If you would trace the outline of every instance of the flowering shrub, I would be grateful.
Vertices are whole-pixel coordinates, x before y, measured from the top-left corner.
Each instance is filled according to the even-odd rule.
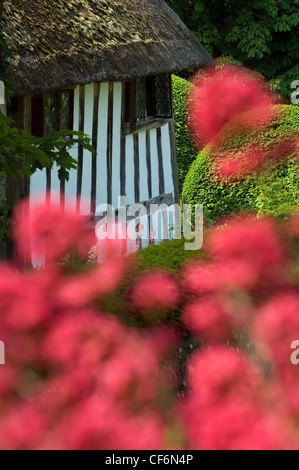
[[[67,205],[62,211],[58,200],[51,201],[49,197],[45,202],[37,200],[33,205],[27,200],[21,204],[16,211],[14,233],[18,250],[26,261],[31,262],[33,258],[37,260],[46,257],[46,261],[57,260],[74,248],[82,255],[86,253],[88,246],[86,238],[84,236],[85,220],[74,210]]]
[[[81,250],[81,242],[78,232],[82,220],[75,213],[65,212],[66,218],[57,203],[53,202],[45,205],[43,209],[38,205],[31,208],[29,220],[23,203],[16,212],[15,235],[20,255],[29,255],[29,246],[36,255],[43,246],[49,255],[43,268],[28,271],[22,274],[11,266],[2,266],[0,272],[0,305],[1,315],[0,336],[6,347],[6,364],[0,369],[1,430],[0,447],[6,449],[147,449],[166,448],[173,445],[167,434],[178,425],[172,395],[173,384],[160,366],[162,359],[167,357],[173,346],[174,336],[165,331],[152,332],[138,331],[124,325],[116,318],[99,307],[101,300],[118,287],[131,265],[131,258],[117,256],[111,246],[105,261],[75,275],[68,275],[64,263],[56,263],[58,255],[65,255],[70,248]],[[168,300],[177,295],[170,281]],[[167,403],[166,409],[161,409],[160,401]],[[57,242],[58,233],[62,239]]]
[[[193,446],[202,449],[259,449],[298,448],[297,419],[299,403],[296,391],[299,378],[299,368],[291,362],[292,342],[298,337],[299,325],[298,307],[299,303],[297,245],[294,239],[299,218],[295,217],[286,226],[282,227],[267,219],[258,219],[234,221],[222,228],[211,231],[207,244],[207,249],[211,257],[209,262],[191,265],[185,269],[185,288],[193,294],[192,301],[185,306],[183,316],[184,322],[193,333],[205,339],[206,344],[204,350],[193,357],[189,370],[189,381],[191,392],[187,400],[185,412],[188,425],[188,433]]]
[[[270,219],[243,219],[228,221],[224,227],[206,229],[206,257],[188,264],[184,268],[179,291],[177,281],[169,275],[160,271],[145,274],[136,283],[132,292],[132,301],[140,314],[151,318],[151,325],[169,309],[181,305],[183,321],[195,341],[202,339],[204,347],[192,355],[187,371],[188,392],[184,399],[175,396],[175,371],[165,371],[161,364],[178,344],[179,337],[162,328],[144,330],[132,329],[101,308],[101,301],[124,281],[137,255],[118,257],[112,248],[104,261],[76,274],[68,275],[65,265],[50,258],[42,269],[28,271],[23,274],[4,264],[0,271],[0,303],[1,317],[0,336],[6,347],[6,364],[0,369],[1,431],[0,447],[6,449],[164,449],[168,448],[205,449],[262,449],[295,448],[299,446],[296,430],[299,405],[296,388],[299,377],[296,366],[290,362],[291,346],[299,329],[298,307],[299,302],[297,258],[298,216],[294,217],[283,227]],[[47,232],[47,243],[56,244],[56,234],[66,226],[61,216]],[[31,248],[40,247],[45,234],[44,230],[34,231],[32,226]],[[81,248],[75,230],[72,239],[64,246]],[[44,221],[44,214],[38,206],[31,220]],[[20,239],[22,231],[15,229],[19,250],[28,249]],[[15,219],[22,224],[20,217],[26,215],[22,206]],[[52,207],[54,215],[59,208]]]
[[[135,313],[146,320],[147,328],[132,328],[125,322],[121,312],[110,313],[108,298],[119,295],[119,290],[131,274],[138,255],[117,256],[117,240],[110,241],[101,264],[95,263],[92,258],[97,253],[89,253],[90,259],[78,273],[69,273],[66,257],[75,254],[88,257],[87,241],[83,235],[84,219],[50,199],[44,205],[23,203],[15,212],[14,235],[20,257],[28,262],[32,257],[43,258],[44,267],[20,273],[14,266],[2,265],[0,269],[0,339],[4,342],[6,364],[0,366],[0,449],[7,449],[243,449],[299,449],[299,405],[297,389],[299,381],[299,368],[291,359],[293,343],[299,330],[299,279],[298,260],[299,216],[294,215],[283,224],[269,218],[239,217],[205,229],[205,256],[194,258],[184,266],[181,276],[158,270],[145,273],[134,282],[129,295]],[[177,394],[176,351],[181,349],[182,334],[160,322],[170,309],[180,309],[183,325],[191,337],[192,344],[200,344],[186,365],[186,394]],[[215,140],[227,119],[244,110],[238,100],[247,97],[247,90],[243,87],[235,101],[226,96],[227,108],[214,124],[210,118],[207,122],[206,137]],[[254,117],[264,116],[267,97]],[[226,80],[227,94],[235,90]],[[259,85],[250,84],[249,89],[259,91]]]
[[[211,149],[209,145],[200,153],[190,169],[185,181],[182,194],[186,198],[186,202],[193,205],[198,204],[203,204],[205,211],[209,211],[214,220],[224,215],[239,211],[250,210],[265,214],[272,214],[276,216],[284,216],[292,211],[299,201],[297,171],[298,167],[295,148],[296,136],[299,130],[299,108],[291,105],[275,105],[276,119],[267,126],[260,126],[246,134],[237,133],[218,148]],[[255,166],[256,160],[251,162],[246,156],[258,151],[261,157],[262,168]],[[241,173],[237,172],[240,166]],[[222,156],[227,157],[222,161]]]
[[[214,145],[218,145],[222,142],[223,138],[227,139],[230,135],[231,128],[226,125],[234,120],[240,131],[240,126],[243,131],[254,128],[263,123],[269,122],[273,117],[273,106],[276,102],[276,98],[260,77],[250,71],[234,65],[227,65],[219,69],[212,68],[206,71],[203,79],[201,76],[194,78],[194,86],[190,88],[189,104],[190,126],[192,132],[195,140],[199,140],[199,148],[209,143]]]
[[[145,273],[135,284],[131,298],[140,315],[151,317],[151,326],[168,310],[181,305],[183,322],[195,341],[201,340],[204,346],[193,354],[187,369],[188,392],[183,399],[175,395],[175,370],[160,367],[179,345],[179,336],[162,327],[139,330],[126,326],[118,319],[101,308],[101,301],[124,281],[137,255],[116,256],[113,244],[104,261],[76,274],[68,275],[65,265],[50,257],[42,269],[28,271],[22,274],[11,266],[3,265],[0,271],[0,305],[1,317],[0,336],[6,347],[6,364],[0,368],[1,430],[0,447],[4,449],[240,449],[266,449],[299,448],[299,440],[296,433],[299,403],[296,391],[299,375],[297,368],[290,362],[291,346],[299,329],[298,307],[299,302],[297,258],[298,216],[294,216],[284,227],[269,219],[243,219],[228,221],[225,226],[206,230],[206,257],[185,265],[179,288],[176,280],[162,271]],[[45,233],[50,246],[55,245],[57,233],[64,230],[65,221],[58,217]],[[34,250],[41,245],[45,232],[31,225],[30,247]],[[81,248],[75,229],[64,247]],[[45,215],[39,206],[33,210],[31,221],[45,220]],[[23,233],[15,226],[19,250],[29,250],[21,239]],[[15,219],[23,226],[22,216],[26,215],[21,205]],[[51,213],[56,214],[59,207],[51,207]]]
[[[278,100],[267,85],[260,77],[248,70],[232,65],[227,65],[222,68],[208,70],[204,75],[194,79],[194,86],[190,88],[189,99],[190,127],[191,132],[198,143],[198,147],[202,149],[202,144],[209,146],[213,161],[211,166],[212,174],[219,182],[226,182],[245,178],[264,169],[268,166],[292,154],[295,150],[294,136],[284,136],[267,147],[258,142],[243,146],[236,151],[228,145],[235,136],[244,141],[244,136],[252,134],[259,126],[266,130],[279,116],[280,110],[276,105]],[[226,143],[228,148],[222,150]]]
[[[206,344],[203,351],[195,355],[190,362],[188,377],[190,393],[183,407],[189,443],[196,449],[275,449],[298,448],[297,420],[298,412],[298,399],[295,391],[298,378],[298,370],[291,360],[292,345],[298,330],[298,260],[296,243],[298,218],[294,216],[284,228],[268,218],[254,219],[248,217],[244,219],[231,220],[219,228],[215,227],[206,241],[206,249],[210,257],[208,262],[187,266],[184,276],[185,288],[193,297],[184,308],[183,320],[193,334],[205,338]],[[295,151],[295,141],[285,136],[270,147],[266,148],[257,144],[240,153],[229,152],[221,155],[221,146],[235,135],[245,134],[263,123],[270,123],[275,116],[271,113],[272,98],[260,80],[254,79],[252,74],[236,68],[225,67],[220,71],[212,71],[207,79],[195,83],[190,102],[190,121],[195,138],[200,138],[213,149],[213,171],[219,181],[227,181],[232,178],[239,179],[262,169],[267,161],[275,161],[286,157]]]
[[[132,297],[133,302],[137,308],[147,316],[151,315],[155,317],[175,307],[179,302],[179,298],[178,287],[175,282],[167,275],[159,271],[151,271],[150,273],[143,276],[136,285],[133,292]]]

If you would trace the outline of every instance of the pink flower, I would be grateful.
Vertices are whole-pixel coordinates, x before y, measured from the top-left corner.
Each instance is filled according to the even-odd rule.
[[[273,143],[265,148],[258,145],[242,148],[236,152],[228,152],[224,154],[215,155],[212,164],[212,175],[218,180],[225,182],[237,180],[241,178],[245,178],[264,169],[267,164],[271,164],[291,155],[294,153],[295,147],[293,140],[289,138],[283,138],[278,141]]]
[[[296,213],[292,215],[290,219],[287,223],[286,226],[287,226],[287,230],[289,234],[292,238],[297,239],[299,238],[299,214],[296,214]]]
[[[297,339],[295,332],[299,331],[299,319],[298,315],[299,297],[297,293],[292,291],[284,293],[282,292],[275,296],[267,303],[258,310],[254,330],[256,340],[261,341],[270,349],[272,357],[275,361],[277,367],[284,367],[290,362],[291,344],[294,339]]]
[[[275,162],[283,159],[290,156],[296,152],[296,142],[294,142],[294,138],[286,137],[282,137],[277,141],[269,145],[265,151],[265,156],[267,160],[271,162],[271,161]]]
[[[198,295],[203,293],[227,291],[252,288],[258,280],[258,272],[255,265],[254,260],[249,261],[242,259],[234,258],[223,261],[193,264],[185,269],[184,276],[185,286],[188,291]]]
[[[188,377],[191,391],[184,409],[184,414],[189,442],[189,448],[205,450],[233,450],[274,449],[278,447],[280,440],[279,428],[273,426],[268,412],[264,413],[264,403],[257,401],[263,385],[263,375],[249,363],[246,358],[232,349],[214,346],[210,349],[196,354],[189,363],[189,372]]]
[[[143,413],[142,418],[137,416],[135,417],[121,409],[116,403],[107,396],[101,401],[97,394],[81,402],[67,421],[65,427],[66,448],[72,450],[113,450],[117,447],[118,450],[122,450],[163,449],[163,437],[164,431],[163,424],[157,415]]]
[[[187,290],[194,293],[213,292],[219,287],[220,279],[218,267],[214,264],[210,263],[211,264],[206,263],[196,264],[195,263],[186,267],[184,272],[184,276],[185,286]]]
[[[187,305],[183,315],[184,323],[195,333],[208,338],[229,338],[232,332],[231,331],[230,322],[226,311],[217,299],[211,296],[206,296],[201,299],[191,304]]]
[[[230,153],[223,155],[218,155],[212,165],[212,173],[218,180],[226,182],[229,181],[237,180],[243,177],[246,177],[261,169],[266,160],[266,156],[261,150],[252,148],[253,149],[245,149],[244,152],[238,152],[238,154]]]
[[[190,360],[188,369],[189,369],[188,381],[195,399],[199,406],[210,406],[229,397],[242,397],[245,401],[250,402],[253,398],[253,390],[257,385],[261,383],[261,376],[256,369],[254,369],[244,356],[240,354],[235,350],[219,346],[215,346],[210,349],[198,353]]]
[[[19,252],[30,262],[32,258],[39,259],[45,257],[46,261],[50,261],[64,256],[75,249],[78,253],[86,252],[86,234],[84,230],[86,226],[86,220],[67,205],[63,210],[58,200],[48,199],[42,202],[36,201],[33,203],[28,201],[22,202],[17,208],[15,212],[14,231],[14,235]]]
[[[210,235],[208,242],[208,246],[209,252],[215,256],[218,261],[225,262],[238,261],[242,260],[250,269],[255,268],[256,274],[266,274],[271,277],[282,274],[282,269],[285,264],[286,257],[275,226],[271,219],[247,220],[237,220],[228,224],[225,228],[213,231]]]
[[[135,286],[132,296],[133,301],[136,307],[142,311],[147,311],[156,309],[156,311],[173,309],[178,304],[180,296],[179,297],[178,287],[174,280],[167,274],[158,271],[149,273],[145,275]]]
[[[298,162],[299,160],[299,130],[296,135],[295,142],[296,154]]]
[[[240,398],[233,399],[224,401],[223,399],[211,409],[202,410],[199,414],[196,409],[193,415],[190,408],[190,414],[188,422],[188,433],[190,441],[190,448],[200,450],[274,450],[278,448],[279,438],[279,433],[276,435],[271,426],[272,423],[265,418],[255,407],[245,402]]]
[[[288,400],[293,413],[299,416],[299,400],[297,391],[299,383],[299,372],[298,365],[294,365],[291,361],[291,356],[294,351],[291,347],[293,341],[299,339],[299,317],[298,313],[299,305],[299,297],[297,292],[290,291],[274,296],[271,300],[258,310],[253,327],[253,332],[257,346],[265,359],[275,364],[275,369],[285,390],[285,395]]]
[[[6,417],[2,417],[1,427],[0,448],[4,450],[25,450],[29,448],[34,448],[38,443],[47,424],[45,417],[40,411],[36,405],[27,403],[27,404],[18,406],[10,413]]]
[[[11,270],[3,266],[0,270],[0,308],[2,319],[11,327],[18,329],[32,328],[38,325],[47,319],[49,315],[49,307],[47,302],[44,281],[45,274],[39,273],[23,276],[16,271]]]
[[[123,279],[128,270],[132,265],[129,259],[122,257],[114,257],[110,256],[104,261],[89,272],[68,278],[58,287],[56,294],[57,302],[66,307],[83,307],[90,303],[91,301],[109,294],[116,290],[118,286]]]
[[[80,311],[80,313],[67,315],[67,313],[56,320],[55,324],[49,332],[42,348],[42,357],[48,362],[56,364],[63,364],[72,368],[75,363],[79,367],[80,363],[86,366],[94,365],[100,362],[107,353],[113,351],[119,340],[124,334],[120,324],[112,316],[111,318],[99,317],[95,312],[91,311]]]

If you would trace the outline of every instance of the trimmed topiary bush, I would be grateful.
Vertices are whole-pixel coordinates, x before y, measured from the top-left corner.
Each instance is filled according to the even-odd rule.
[[[204,257],[203,251],[196,250],[192,251],[185,250],[185,246],[186,241],[183,237],[182,239],[167,240],[153,246],[151,246],[139,251],[137,254],[140,269],[161,268],[169,270],[174,274],[176,274],[184,264],[188,260],[196,259]]]
[[[179,188],[181,192],[185,178],[192,163],[197,155],[196,151],[188,131],[186,105],[186,97],[190,84],[188,81],[174,75],[172,76],[173,92],[174,115],[176,127],[176,142],[177,158],[179,181]]]
[[[184,182],[182,195],[188,204],[203,204],[206,211],[215,219],[228,214],[241,211],[254,211],[281,216],[286,214],[299,204],[299,187],[297,173],[297,162],[294,154],[290,155],[280,163],[273,165],[258,175],[250,176],[242,181],[221,183],[214,178],[211,173],[211,155],[208,145],[198,156],[192,165]],[[218,150],[219,153],[226,150],[240,150],[256,143],[261,148],[269,150],[274,143],[289,137],[294,139],[299,129],[299,108],[291,105],[276,105],[277,117],[271,126],[264,126],[249,134],[235,136]]]

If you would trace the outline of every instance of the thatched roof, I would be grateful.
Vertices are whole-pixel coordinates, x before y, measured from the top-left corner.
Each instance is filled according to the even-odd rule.
[[[13,93],[18,95],[33,91],[40,91],[73,84],[85,84],[97,81],[120,81],[137,77],[167,72],[175,73],[187,69],[195,69],[203,67],[211,62],[211,57],[172,10],[161,0],[17,0],[13,3],[9,0],[4,0],[4,33],[13,56],[11,67],[13,79]]]

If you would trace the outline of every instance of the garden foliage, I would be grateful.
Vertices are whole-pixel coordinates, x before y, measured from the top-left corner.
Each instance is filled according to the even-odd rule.
[[[251,175],[241,180],[227,181],[220,181],[213,176],[212,165],[214,152],[208,147],[201,151],[191,167],[184,183],[182,194],[188,203],[195,204],[203,204],[205,209],[211,214],[214,219],[231,213],[245,210],[278,215],[286,215],[299,203],[299,195],[297,169],[297,164],[295,156],[295,147],[291,146],[285,159],[281,162],[275,162],[265,171],[261,174]],[[266,151],[287,138],[296,141],[296,134],[299,130],[299,113],[298,108],[291,105],[275,105],[275,118],[270,125],[260,126],[249,133],[242,134],[238,133],[220,147],[216,152],[224,152],[230,150],[242,153],[247,148],[253,145]]]
[[[299,417],[298,386],[298,368],[291,363],[292,345],[298,326],[298,253],[299,221],[296,215],[282,226],[269,219],[242,219],[231,222],[222,228],[208,229],[206,241],[206,259],[187,264],[178,279],[165,272],[150,270],[137,279],[130,292],[132,305],[141,316],[150,320],[148,328],[132,328],[104,307],[107,296],[115,294],[137,261],[136,254],[120,258],[116,253],[117,241],[108,243],[104,262],[70,275],[65,263],[58,262],[63,254],[78,251],[82,257],[87,248],[80,237],[86,220],[69,210],[65,223],[60,205],[53,201],[44,207],[39,203],[33,207],[32,218],[27,218],[27,206],[23,203],[16,212],[14,231],[18,248],[26,258],[30,253],[26,241],[30,232],[33,251],[36,256],[43,246],[48,258],[43,268],[20,273],[13,266],[1,265],[0,299],[1,317],[0,336],[5,345],[5,363],[0,370],[1,429],[0,448],[5,449],[289,449],[298,448],[297,424]],[[175,353],[183,342],[182,332],[160,324],[159,319],[176,306],[181,309],[182,319],[195,344],[202,344],[192,355],[186,372],[187,394],[177,394],[178,374],[175,368]]]
[[[5,350],[5,365],[0,365],[0,449],[39,449],[166,450],[298,449],[299,403],[297,390],[299,381],[297,332],[299,328],[299,215],[295,212],[282,221],[269,216],[238,215],[205,230],[204,256],[195,256],[185,264],[183,258],[172,268],[182,267],[179,273],[159,269],[141,270],[132,282],[133,267],[141,260],[140,253],[118,256],[118,240],[106,240],[101,252],[105,254],[100,263],[92,263],[72,272],[67,258],[88,259],[89,242],[85,236],[86,220],[68,205],[64,208],[53,198],[44,201],[24,201],[15,209],[13,231],[18,253],[26,262],[43,260],[42,267],[21,272],[13,265],[0,265],[0,337]],[[237,137],[236,128],[253,132],[263,118],[267,126],[276,118],[270,94],[262,110],[256,95],[261,91],[259,80],[251,88],[253,97],[244,103],[240,98],[253,74],[245,76],[243,70],[227,69],[219,73],[234,73],[234,92],[224,94],[213,71],[209,81],[199,84],[193,97],[192,121],[202,122],[202,112],[209,117],[204,127],[196,129],[195,136],[204,135],[213,151],[211,155],[212,173],[220,181],[243,179],[253,172],[267,172],[268,166],[282,161],[289,156],[290,145],[295,145],[298,159],[298,135],[292,135],[291,142],[287,134],[270,145],[250,145],[246,152],[235,152],[228,146]],[[182,351],[186,330],[190,336],[193,353],[185,366],[182,378],[176,369],[178,352]],[[218,84],[214,91],[226,99],[226,109],[202,106],[214,83]],[[110,309],[111,299],[118,297],[123,287],[132,309]],[[166,315],[176,309],[185,330],[168,323]],[[130,314],[144,321],[131,327]],[[158,247],[152,245],[147,253],[156,252]],[[173,246],[180,247],[182,242],[177,240]],[[182,393],[182,379],[186,390]]]

